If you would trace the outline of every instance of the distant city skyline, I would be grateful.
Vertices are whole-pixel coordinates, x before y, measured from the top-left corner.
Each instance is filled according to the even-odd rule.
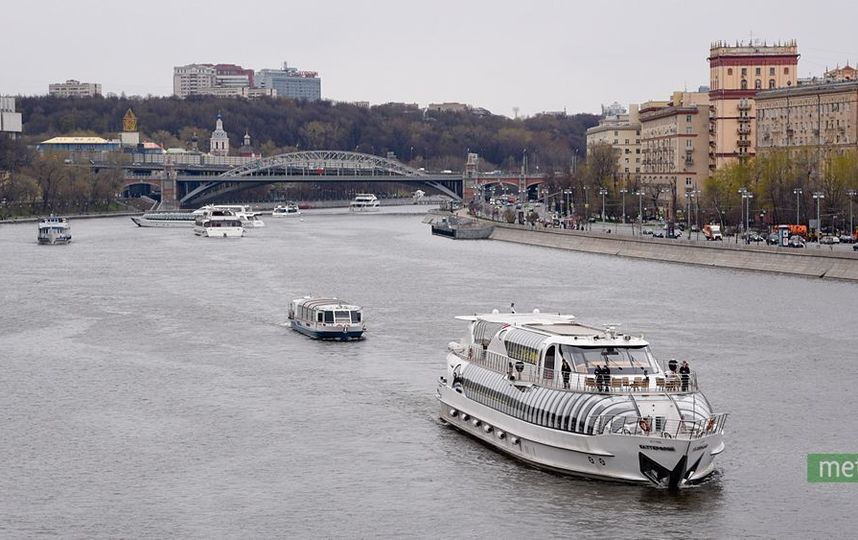
[[[40,3],[16,3],[0,7],[6,25],[0,36],[0,95],[46,95],[49,84],[73,79],[101,84],[105,94],[170,96],[173,92],[173,66],[195,63],[233,63],[257,70],[282,66],[283,62],[320,73],[324,100],[419,103],[460,102],[511,117],[549,111],[600,114],[602,104],[626,104],[666,98],[674,91],[709,85],[708,51],[711,41],[760,39],[770,42],[797,39],[800,77],[820,75],[828,68],[858,62],[858,49],[851,29],[858,12],[856,5],[825,1],[810,3],[793,0],[697,4],[671,0],[647,2],[615,1],[583,6],[573,2],[539,1],[523,5],[505,0],[460,2],[440,0],[422,5],[382,0],[368,4],[322,0],[311,5],[289,5],[269,0],[186,2],[151,0],[143,6],[79,0],[73,3],[50,0]]]

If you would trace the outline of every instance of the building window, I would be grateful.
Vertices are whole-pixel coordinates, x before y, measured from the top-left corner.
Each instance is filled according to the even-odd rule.
[[[760,89],[762,88],[762,84],[760,79],[756,79],[754,84],[754,88],[756,89]]]
[[[728,68],[727,73],[728,76],[732,76],[733,74],[733,70],[732,68]]]
[[[769,76],[775,76],[775,69],[774,67],[770,67],[769,70]]]
[[[741,76],[743,77],[747,76],[747,68],[743,68],[745,67],[741,68]]]
[[[747,80],[744,80],[744,78],[741,82],[741,88],[742,90],[746,90],[747,88]]]
[[[762,75],[761,74],[761,69],[760,67],[756,67],[755,71],[755,75],[758,76]]]
[[[691,122],[692,120],[692,119],[691,115],[687,115],[686,118],[686,122]]]
[[[768,88],[770,89],[774,89],[775,87],[775,79],[770,79]]]
[[[784,75],[788,75],[789,73],[789,67],[784,67],[784,72],[783,70]]]

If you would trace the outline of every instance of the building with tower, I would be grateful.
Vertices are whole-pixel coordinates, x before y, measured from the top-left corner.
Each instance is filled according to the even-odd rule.
[[[711,171],[737,159],[755,155],[756,127],[754,98],[758,91],[795,86],[797,79],[797,67],[799,55],[795,40],[771,44],[753,40],[746,43],[737,41],[734,46],[722,41],[711,43],[708,61],[710,66],[710,108],[709,167]]]
[[[216,156],[227,156],[229,153],[229,141],[227,132],[223,128],[223,122],[220,114],[218,114],[216,122],[216,127],[211,136],[210,141],[210,154]]]

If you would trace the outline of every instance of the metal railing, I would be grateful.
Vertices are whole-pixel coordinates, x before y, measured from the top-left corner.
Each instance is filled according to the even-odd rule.
[[[726,423],[727,413],[720,413],[699,421],[667,419],[663,417],[598,416],[594,424],[593,434],[602,435],[623,435],[685,440],[696,439],[723,432]]]
[[[535,384],[543,387],[561,390],[604,394],[656,392],[661,393],[684,393],[700,391],[695,372],[688,374],[685,379],[680,374],[673,377],[649,374],[646,378],[642,375],[619,375],[616,370],[611,375],[601,376],[572,372],[568,372],[568,378],[562,370],[545,369],[543,375],[538,374],[538,366],[485,350],[479,345],[472,345],[467,348],[456,352],[460,357],[507,376],[512,380]]]

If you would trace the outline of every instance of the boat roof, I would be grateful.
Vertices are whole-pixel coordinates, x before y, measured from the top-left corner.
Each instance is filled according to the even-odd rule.
[[[295,299],[294,302],[298,305],[302,305],[310,309],[324,309],[347,310],[361,310],[360,306],[349,304],[335,298],[313,297],[305,297],[303,298]]]
[[[457,319],[475,322],[483,321],[501,326],[502,328],[513,327],[543,337],[538,341],[544,341],[550,337],[559,338],[551,340],[563,343],[573,343],[577,346],[611,346],[640,347],[648,345],[643,336],[637,337],[622,333],[617,330],[619,323],[608,323],[601,327],[586,325],[575,321],[575,316],[568,314],[553,314],[543,313],[536,310],[529,313],[504,313],[494,312],[487,314],[476,314],[472,316],[458,316]]]

